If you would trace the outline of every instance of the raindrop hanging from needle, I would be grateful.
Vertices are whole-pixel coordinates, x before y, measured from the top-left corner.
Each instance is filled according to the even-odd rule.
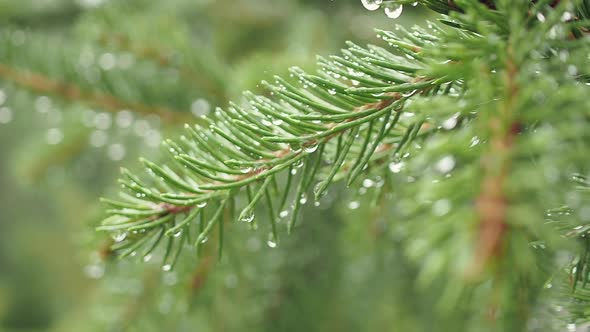
[[[382,4],[383,0],[361,0],[361,1],[363,5],[367,10],[374,11],[380,8],[381,4]]]
[[[401,15],[403,11],[403,6],[402,4],[392,3],[387,3],[384,7],[384,11],[387,17],[395,19],[401,16]]]

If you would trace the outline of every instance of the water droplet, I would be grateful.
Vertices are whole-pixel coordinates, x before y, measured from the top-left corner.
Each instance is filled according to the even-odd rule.
[[[305,145],[304,150],[306,153],[311,153],[315,152],[318,148],[319,144],[315,143],[313,144]]]
[[[123,159],[126,153],[125,147],[121,144],[115,143],[117,144],[113,144],[108,147],[107,154],[110,159],[114,161],[119,161]]]
[[[62,141],[64,136],[61,130],[57,128],[53,128],[49,129],[46,135],[47,143],[53,145],[58,144]]]
[[[162,270],[168,272],[166,271],[170,271],[172,269],[172,265],[170,264],[166,264],[162,266]]]
[[[88,277],[93,279],[97,279],[101,278],[104,274],[105,270],[105,268],[103,264],[91,264],[93,265],[89,265],[84,268],[84,272]]]
[[[566,62],[568,60],[569,56],[569,52],[565,50],[563,50],[559,52],[559,58],[562,62]]]
[[[305,203],[306,205],[308,198],[307,200],[307,195],[306,193],[302,193],[299,200],[300,204],[304,205]]]
[[[297,143],[290,143],[289,146],[291,151],[296,154],[300,153],[302,150],[301,144]]]
[[[362,3],[364,7],[368,10],[373,11],[379,9],[383,1],[384,0],[361,0]]]
[[[335,89],[330,89],[329,88],[328,93],[332,95],[336,95],[336,93],[337,93]]]
[[[297,169],[293,168],[292,170],[291,168],[291,173],[292,175],[296,175],[297,173]]]
[[[240,171],[245,174],[250,173],[252,171],[252,167],[244,166],[240,166]]]
[[[148,254],[144,256],[143,259],[144,262],[149,262],[152,258],[153,257],[152,254]]]
[[[564,22],[570,21],[574,16],[572,16],[574,15],[570,12],[567,11],[563,13],[561,19]]]
[[[49,97],[45,96],[41,96],[37,98],[35,102],[35,106],[36,110],[40,113],[44,113],[48,112],[52,105],[51,99]]]
[[[453,115],[453,116],[446,120],[442,123],[442,127],[447,130],[450,130],[456,127],[458,121],[459,113],[457,113]]]
[[[250,223],[254,221],[255,215],[253,210],[249,208],[245,209],[244,209],[240,215],[239,218],[240,221]]]
[[[270,248],[276,248],[277,246],[277,242],[273,233],[269,233],[268,237],[267,244]]]
[[[403,5],[401,4],[393,3],[389,3],[384,7],[384,11],[387,17],[392,18],[394,19],[400,17],[403,11]]]
[[[12,121],[13,116],[12,111],[10,108],[6,107],[1,107],[0,110],[0,124],[6,124]]]
[[[199,117],[208,114],[210,111],[211,106],[207,100],[200,98],[192,102],[191,107],[191,113],[196,116]]]
[[[443,216],[449,213],[451,208],[451,204],[449,200],[447,199],[441,199],[434,202],[434,203],[432,207],[433,214],[437,216]]]
[[[435,169],[441,173],[445,174],[448,173],[454,169],[456,162],[453,156],[448,155],[439,160],[435,165]]]
[[[289,212],[288,210],[284,210],[279,213],[280,218],[284,218],[288,216]]]
[[[360,207],[360,203],[357,201],[352,201],[348,203],[348,208],[352,210],[358,209]]]
[[[315,201],[314,204],[315,207],[319,207],[321,205],[320,201]]]
[[[207,242],[208,241],[208,237],[206,236],[205,236],[201,238],[200,243],[203,244]]]
[[[130,127],[133,122],[133,115],[130,111],[126,110],[121,110],[123,111],[118,112],[116,116],[115,121],[118,127],[122,128],[126,128]]]
[[[317,183],[314,188],[314,193],[317,197],[320,192],[325,184],[325,182],[323,181],[321,181]],[[326,192],[325,190],[322,194],[321,192],[321,196],[323,196],[327,193]]]
[[[126,238],[128,234],[127,232],[117,232],[119,233],[114,233],[112,236],[113,240],[118,243],[124,241]]]
[[[281,119],[274,119],[272,122],[273,125],[278,126],[282,125],[283,124],[283,120]]]
[[[106,53],[101,55],[98,62],[101,68],[106,71],[111,70],[115,67],[116,63],[116,59],[114,55],[110,53]]]
[[[103,112],[95,115],[94,120],[93,118],[94,125],[97,129],[104,130],[109,129],[111,126],[112,122],[112,118],[110,114]]]
[[[369,179],[364,179],[362,185],[364,186],[362,187],[368,188],[372,187],[376,184],[375,183],[373,180]]]
[[[393,173],[400,173],[404,165],[404,163],[400,161],[401,162],[391,162],[388,166],[389,170]]]
[[[173,234],[173,237],[177,237],[176,238],[181,236],[183,232],[182,228],[181,230],[179,230]]]
[[[300,159],[298,160],[293,163],[293,167],[297,168],[301,168],[304,164],[304,163],[302,159]]]
[[[479,144],[480,142],[480,140],[478,136],[474,136],[473,138],[472,136],[470,143],[470,147],[474,147],[474,146]]]
[[[572,76],[576,76],[578,72],[578,70],[576,66],[574,65],[569,65],[567,69],[568,70],[568,74]]]
[[[197,203],[196,206],[198,208],[203,208],[207,205],[207,201],[205,201],[203,202]]]

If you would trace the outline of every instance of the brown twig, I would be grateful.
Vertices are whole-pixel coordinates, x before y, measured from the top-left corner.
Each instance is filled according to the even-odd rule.
[[[155,114],[159,116],[163,121],[171,123],[182,123],[190,121],[194,121],[194,117],[188,112],[183,112],[177,111],[161,106],[150,106],[139,103],[134,103],[121,100],[112,95],[97,91],[84,91],[78,86],[68,83],[55,80],[42,74],[18,70],[5,64],[0,64],[0,78],[6,80],[11,81],[23,87],[38,93],[44,93],[57,96],[68,101],[80,101],[105,110],[111,112],[117,112],[124,109],[130,110],[143,115]]]
[[[509,55],[504,79],[507,92],[507,96],[500,106],[498,117],[492,118],[488,124],[491,132],[490,149],[488,153],[482,157],[481,164],[484,171],[484,175],[479,196],[476,201],[476,211],[479,218],[479,232],[474,260],[468,275],[472,277],[477,277],[493,258],[501,255],[505,235],[509,228],[507,218],[509,202],[505,192],[505,187],[511,164],[510,156],[516,136],[521,131],[521,125],[514,120],[514,109],[519,88],[516,81],[517,77],[517,69],[512,59],[512,49],[508,48]]]

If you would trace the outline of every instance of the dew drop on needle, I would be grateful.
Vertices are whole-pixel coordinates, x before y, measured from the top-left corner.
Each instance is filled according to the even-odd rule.
[[[384,11],[387,17],[395,19],[396,18],[400,17],[403,11],[403,4],[389,3],[384,7]]]
[[[383,1],[384,0],[361,0],[362,3],[364,7],[368,10],[373,11],[379,9]]]

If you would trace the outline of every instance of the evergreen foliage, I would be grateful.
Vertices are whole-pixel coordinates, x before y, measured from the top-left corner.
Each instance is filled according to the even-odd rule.
[[[465,310],[478,326],[474,317],[483,316],[510,331],[525,328],[546,281],[560,265],[551,258],[567,245],[549,225],[543,223],[545,209],[565,203],[571,188],[555,185],[585,169],[587,147],[586,74],[588,46],[584,33],[587,4],[560,2],[499,1],[492,6],[473,1],[440,2],[427,0],[426,5],[444,12],[456,10],[441,26],[429,23],[429,29],[415,28],[410,31],[378,31],[389,47],[351,45],[338,56],[319,58],[319,71],[313,75],[292,67],[292,76],[300,81],[298,86],[277,76],[274,84],[263,82],[271,95],[243,94],[247,102],[216,110],[213,116],[204,118],[208,125],[186,126],[186,134],[179,142],[165,141],[173,162],[159,165],[142,159],[149,172],[145,180],[124,169],[121,184],[130,194],[122,194],[122,201],[103,200],[112,208],[99,230],[119,232],[113,247],[122,257],[138,252],[148,256],[161,243],[165,243],[164,270],[170,270],[187,242],[199,249],[215,230],[221,257],[225,223],[234,219],[251,224],[254,229],[262,221],[270,223],[269,247],[277,246],[282,217],[289,232],[298,224],[298,215],[313,187],[314,199],[319,200],[333,181],[344,180],[348,186],[358,186],[358,178],[381,175],[381,192],[394,191],[389,180],[402,170],[410,174],[416,194],[395,204],[406,229],[408,256],[423,263],[417,282],[427,285],[443,274],[448,278],[439,302],[443,311]],[[587,250],[583,250],[569,271],[573,302],[585,300]],[[571,232],[580,234],[587,211],[582,208]],[[268,218],[256,218],[265,208]]]
[[[286,266],[307,255],[305,244],[325,240],[328,253],[335,245],[332,238],[316,238],[313,231],[320,228],[324,237],[342,225],[328,221],[324,225],[310,224],[305,217],[316,206],[346,195],[340,188],[368,194],[347,204],[351,210],[362,209],[356,224],[375,223],[374,232],[387,240],[374,242],[388,267],[376,268],[384,279],[392,276],[395,307],[404,330],[509,331],[575,330],[590,320],[590,244],[587,239],[590,223],[588,151],[590,141],[589,120],[590,2],[586,0],[495,0],[419,0],[420,4],[438,12],[439,20],[408,29],[398,26],[392,31],[378,30],[380,44],[363,47],[351,42],[339,55],[318,58],[316,71],[292,67],[289,76],[262,82],[263,92],[245,92],[241,97],[185,126],[183,137],[165,140],[166,161],[141,159],[146,171],[140,174],[122,168],[120,198],[103,198],[107,216],[97,228],[113,237],[103,255],[157,260],[163,270],[190,274],[178,264],[181,259],[199,262],[191,281],[190,293],[201,287],[216,259],[224,259],[235,244],[229,235],[241,225],[266,233],[268,248],[288,246]],[[157,63],[201,74],[151,85],[149,69],[130,79],[144,84],[122,87],[120,78],[85,73],[92,79],[73,87],[64,82],[88,80],[76,69],[37,62],[22,55],[37,53],[49,41],[32,39],[15,47],[13,31],[3,36],[0,57],[13,67],[0,65],[0,75],[29,89],[114,110],[129,108],[141,113],[158,114],[174,123],[187,119],[179,110],[192,99],[177,86],[190,84],[222,103],[232,85],[225,71],[209,65],[214,57],[205,53],[195,55],[182,37],[176,41],[188,55],[172,60],[127,38],[96,36],[102,43],[118,45]],[[398,16],[400,8],[416,2],[408,0],[362,1],[368,9],[385,8],[388,16]],[[307,291],[284,284],[278,301],[289,307],[288,293]],[[352,324],[357,329],[383,329],[378,320]],[[12,69],[21,65],[48,76],[35,78]],[[323,296],[337,299],[340,295],[320,281]],[[380,292],[365,285],[364,292],[381,304]],[[268,329],[279,329],[297,325],[280,321]],[[318,319],[316,329],[339,327]],[[278,306],[268,306],[264,315],[274,317]],[[56,59],[68,57],[69,48],[60,48]],[[155,272],[146,274],[144,284],[153,284]],[[150,286],[136,301],[150,297]],[[160,107],[174,99],[173,109]],[[352,244],[357,237],[349,234],[345,241]],[[292,247],[291,236],[304,247]],[[302,269],[314,270],[314,259]],[[339,264],[339,256],[333,256],[334,267]]]
[[[138,252],[147,256],[161,243],[164,247],[163,269],[171,269],[187,242],[198,249],[217,231],[216,243],[221,257],[225,223],[234,220],[251,223],[252,228],[265,221],[270,224],[269,246],[275,247],[282,227],[289,232],[302,222],[297,218],[312,191],[317,202],[336,180],[353,187],[380,175],[376,199],[391,192],[398,198],[391,200],[404,233],[407,255],[421,264],[418,283],[425,286],[444,276],[445,285],[437,304],[445,312],[468,312],[466,326],[481,327],[480,319],[504,330],[523,330],[541,303],[551,303],[551,299],[564,294],[549,294],[541,301],[543,287],[550,287],[552,278],[562,279],[559,252],[578,250],[547,222],[546,211],[577,216],[567,229],[583,239],[588,215],[582,197],[567,203],[580,194],[562,183],[577,173],[587,173],[587,97],[588,42],[585,33],[588,3],[573,1],[500,1],[489,3],[474,1],[424,1],[425,5],[450,16],[425,28],[377,32],[389,47],[349,45],[341,55],[318,59],[318,72],[311,74],[292,67],[292,80],[277,77],[274,83],[263,82],[269,95],[244,94],[245,102],[233,103],[204,119],[206,125],[186,126],[186,135],[176,142],[165,141],[172,160],[164,165],[142,160],[149,174],[142,178],[124,169],[121,184],[127,192],[119,201],[103,200],[111,207],[99,230],[119,232],[113,247],[122,257]],[[582,313],[579,302],[587,298],[587,249],[582,248],[569,269],[571,297],[576,306],[572,313]],[[394,187],[392,177],[407,176],[406,188]],[[551,209],[568,203],[568,208]]]

